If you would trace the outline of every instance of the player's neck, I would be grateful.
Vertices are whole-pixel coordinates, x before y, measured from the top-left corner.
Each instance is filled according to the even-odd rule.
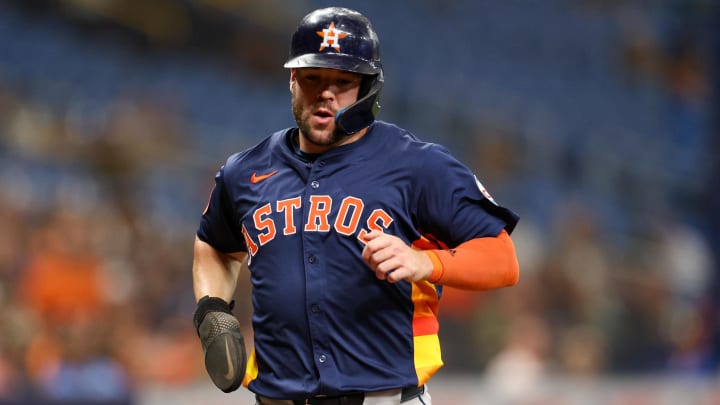
[[[367,132],[368,128],[365,128],[352,135],[345,135],[340,137],[337,141],[330,144],[320,144],[314,143],[300,133],[300,131],[296,132],[293,138],[294,143],[298,146],[300,152],[309,155],[319,155],[335,148],[355,142],[362,138]]]

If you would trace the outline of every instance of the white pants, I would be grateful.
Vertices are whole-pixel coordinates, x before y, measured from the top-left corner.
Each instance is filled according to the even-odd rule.
[[[401,390],[398,389],[392,390],[366,393],[364,398],[363,405],[400,405],[401,394]],[[411,400],[402,403],[402,405],[432,405],[431,398],[426,385],[425,390],[423,394]],[[265,398],[262,398],[262,402],[255,405],[293,405],[293,401],[283,400],[277,400]]]

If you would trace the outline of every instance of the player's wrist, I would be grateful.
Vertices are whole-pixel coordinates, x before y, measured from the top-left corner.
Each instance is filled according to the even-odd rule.
[[[193,322],[196,329],[197,330],[207,314],[211,312],[221,312],[231,314],[234,307],[235,301],[228,302],[221,298],[217,297],[211,297],[207,295],[198,300],[193,317]]]
[[[431,250],[423,251],[430,260],[431,264],[432,264],[432,268],[428,275],[426,279],[432,283],[438,283],[442,277],[444,270],[443,264],[435,252]]]

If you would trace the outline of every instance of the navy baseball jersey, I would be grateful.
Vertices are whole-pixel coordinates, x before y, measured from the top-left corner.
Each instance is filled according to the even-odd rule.
[[[378,280],[361,257],[364,235],[374,229],[392,234],[419,248],[452,248],[472,238],[498,235],[504,227],[510,233],[519,218],[511,211],[496,204],[471,171],[438,145],[418,141],[408,130],[377,120],[363,138],[314,157],[302,154],[293,140],[298,129],[280,130],[248,150],[231,156],[216,175],[215,186],[198,230],[198,237],[223,253],[248,252],[252,286],[254,351],[250,356],[244,384],[255,393],[272,398],[304,398],[311,395],[356,391],[373,391],[424,384],[442,365],[437,318],[441,287],[427,281],[390,283]]]

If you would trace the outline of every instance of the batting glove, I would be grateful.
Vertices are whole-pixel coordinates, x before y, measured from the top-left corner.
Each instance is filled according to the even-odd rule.
[[[229,304],[221,298],[205,296],[199,300],[193,316],[193,321],[204,350],[205,358],[205,367],[212,381],[218,388],[227,393],[236,390],[241,384],[244,377],[247,361],[243,337],[240,332],[240,324],[236,317],[232,315],[233,301]]]

